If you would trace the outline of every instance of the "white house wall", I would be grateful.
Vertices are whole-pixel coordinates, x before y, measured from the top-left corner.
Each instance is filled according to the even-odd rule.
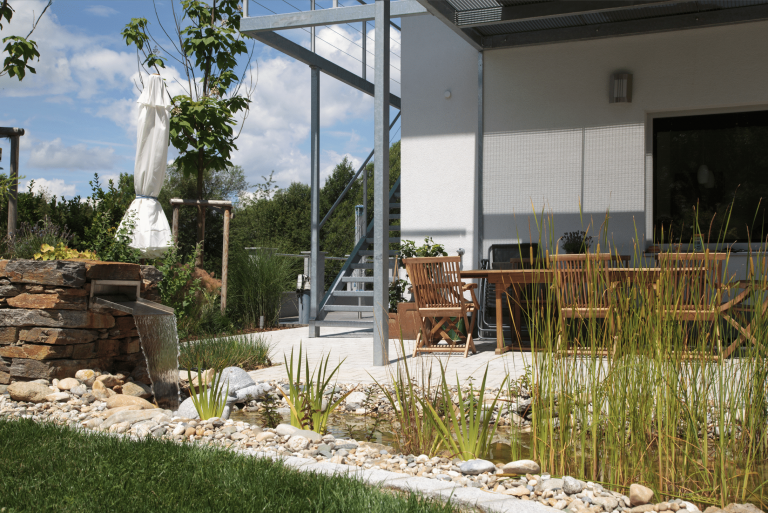
[[[464,266],[477,266],[473,244],[475,232],[475,151],[478,122],[478,83],[477,72],[478,54],[438,20],[429,15],[402,19],[402,76],[410,78],[402,83],[402,171],[401,191],[402,239],[415,240],[419,246],[428,235],[444,245],[453,256],[460,247],[466,251]],[[450,91],[451,98],[445,99],[446,91]]]
[[[635,232],[643,250],[651,217],[652,193],[651,121],[655,117],[768,108],[768,21],[728,26],[598,40],[486,51],[484,56],[483,253],[493,243],[538,240],[537,222],[553,223],[553,230],[542,234],[543,240],[559,238],[566,230],[587,229],[593,234],[606,227],[607,236],[622,253],[634,253]],[[453,249],[464,246],[470,254],[473,225],[473,184],[477,122],[477,53],[431,15],[403,19],[403,139],[402,146],[404,238],[419,238],[430,234]],[[608,103],[610,74],[624,71],[634,74],[632,103]],[[442,96],[447,88],[453,93],[449,101]]]

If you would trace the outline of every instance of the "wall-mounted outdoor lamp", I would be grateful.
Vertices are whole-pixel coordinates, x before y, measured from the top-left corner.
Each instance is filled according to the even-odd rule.
[[[697,179],[698,183],[708,189],[714,188],[715,184],[715,180],[714,173],[709,169],[707,165],[701,165],[698,170],[697,175]]]
[[[610,90],[609,103],[630,103],[632,100],[632,91],[633,75],[629,73],[615,73],[611,75],[611,86]]]

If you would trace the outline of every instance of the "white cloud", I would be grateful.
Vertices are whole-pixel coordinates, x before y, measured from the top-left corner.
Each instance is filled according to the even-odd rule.
[[[20,190],[28,190],[30,182],[34,182],[31,190],[36,193],[42,193],[46,196],[50,196],[55,195],[59,197],[71,197],[75,196],[76,189],[76,185],[71,183],[67,183],[62,179],[54,179],[50,180],[45,178],[36,178],[32,180],[20,181]]]
[[[32,145],[30,158],[27,163],[29,167],[43,169],[91,170],[97,171],[112,169],[118,157],[114,154],[114,148],[98,147],[89,147],[83,144],[78,144],[71,146],[65,146],[59,137],[51,141],[37,141]]]
[[[250,182],[256,182],[274,170],[274,178],[279,185],[284,186],[293,181],[309,182],[310,156],[301,150],[310,133],[310,70],[305,65],[283,56],[259,61],[259,76],[251,107],[251,111],[237,144],[239,149],[233,156],[233,162],[243,167]],[[371,116],[372,98],[338,81],[321,75],[321,127],[333,127],[336,123]]]
[[[108,17],[118,13],[118,11],[110,7],[103,5],[94,5],[96,6],[91,6],[85,9],[85,11],[96,16],[101,17]]]
[[[54,4],[41,19],[31,38],[36,41],[41,55],[38,61],[30,63],[36,70],[36,74],[28,73],[22,84],[17,79],[6,76],[0,78],[0,85],[4,96],[20,97],[43,96],[46,101],[64,102],[71,101],[73,95],[83,99],[90,99],[103,94],[105,90],[117,88],[124,89],[131,87],[130,77],[136,70],[136,54],[129,51],[122,52],[106,49],[105,44],[113,41],[105,37],[91,36],[84,32],[76,32],[60,24],[55,13],[58,4]],[[4,28],[3,35],[26,35],[31,27],[34,17],[42,11],[46,2],[41,0],[28,0],[14,5],[16,11],[11,24]]]

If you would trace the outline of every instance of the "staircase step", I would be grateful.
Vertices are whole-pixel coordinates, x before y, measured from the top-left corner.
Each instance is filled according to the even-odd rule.
[[[401,229],[401,225],[390,225],[389,227],[389,231],[400,231]]]
[[[352,283],[356,282],[361,283],[373,283],[374,281],[374,277],[357,277],[351,276],[349,277],[343,277],[342,276],[341,281],[347,283],[352,282]]]
[[[373,256],[373,250],[361,250],[357,253],[361,256]],[[388,256],[392,257],[398,255],[400,252],[397,250],[388,250]]]
[[[389,244],[398,244],[402,241],[400,237],[391,237],[387,240]],[[374,238],[366,238],[366,243],[370,244],[374,244]]]
[[[335,321],[333,320],[323,320],[321,321],[310,321],[310,326],[331,327],[346,327],[350,328],[373,329],[374,325],[373,321],[364,321],[342,320]]]
[[[345,305],[325,305],[323,308],[324,311],[329,312],[373,312],[373,306],[367,306]]]
[[[349,268],[354,269],[365,269],[372,270],[373,268],[373,263],[368,263],[364,264],[358,263],[352,263],[354,264],[350,264]],[[351,278],[348,280],[353,282],[357,281],[366,281],[366,280],[359,278]],[[371,281],[373,280],[371,277]]]
[[[401,214],[390,214],[389,217],[390,220],[401,219]]]
[[[337,290],[332,292],[332,295],[336,297],[373,297],[373,291],[355,291]]]
[[[389,206],[389,208],[401,208],[401,204],[399,203],[390,203]]]

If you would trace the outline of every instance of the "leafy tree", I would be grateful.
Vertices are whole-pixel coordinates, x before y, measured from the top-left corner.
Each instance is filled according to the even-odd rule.
[[[182,13],[180,17],[173,10],[174,36],[178,41],[168,38],[174,52],[161,55],[164,51],[150,32],[146,18],[133,18],[121,33],[127,45],[136,45],[139,62],[144,70],[164,68],[169,58],[181,65],[187,80],[187,93],[172,98],[173,107],[170,123],[170,142],[180,152],[173,165],[187,176],[196,176],[196,199],[204,200],[204,179],[207,170],[223,170],[233,167],[229,155],[237,148],[235,142],[239,135],[234,129],[237,115],[247,118],[253,87],[242,89],[243,79],[235,73],[238,55],[248,55],[247,47],[239,32],[241,14],[238,0],[213,0],[211,4],[198,0],[181,0]],[[197,208],[196,241],[203,246],[196,260],[196,265],[202,268],[205,251],[205,229],[203,208]],[[158,16],[158,22],[166,36],[168,32]]]
[[[28,70],[35,75],[36,70],[27,63],[36,58],[39,60],[40,55],[35,41],[29,39],[40,20],[52,3],[52,0],[49,0],[40,15],[33,23],[32,27],[26,37],[16,36],[8,36],[3,38],[2,42],[6,44],[4,51],[6,55],[0,72],[0,76],[7,74],[11,77],[17,77],[19,81],[22,81]],[[3,30],[3,18],[7,26],[10,22],[14,11],[8,0],[3,0],[0,6],[0,30]]]

